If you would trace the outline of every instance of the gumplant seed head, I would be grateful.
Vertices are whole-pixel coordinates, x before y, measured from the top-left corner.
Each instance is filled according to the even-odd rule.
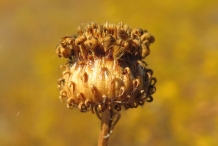
[[[108,23],[103,24],[99,24],[92,22],[83,27],[79,27],[78,30],[77,36],[68,36],[62,37],[56,49],[58,57],[63,58],[67,58],[67,63],[61,67],[64,69],[62,76],[58,81],[58,87],[60,91],[60,99],[67,102],[67,106],[70,108],[79,108],[82,112],[98,110],[98,112],[102,112],[107,108],[119,111],[123,108],[125,109],[138,107],[138,105],[144,105],[144,102],[151,102],[153,99],[151,95],[156,91],[155,85],[156,79],[152,77],[153,71],[147,68],[147,65],[144,61],[146,57],[150,54],[150,44],[154,42],[154,37],[148,32],[139,28],[133,29],[122,23],[116,25]]]

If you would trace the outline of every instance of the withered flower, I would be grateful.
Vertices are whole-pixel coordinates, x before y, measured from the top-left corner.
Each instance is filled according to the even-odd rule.
[[[150,44],[154,42],[154,38],[148,31],[140,29],[141,28],[132,29],[128,26],[121,23],[117,25],[107,23],[103,24],[99,24],[92,22],[83,27],[79,27],[78,32],[76,36],[68,36],[62,37],[59,44],[55,50],[59,58],[67,58],[67,63],[61,67],[64,69],[62,76],[58,81],[58,87],[60,90],[60,99],[67,102],[67,106],[70,108],[77,108],[82,112],[91,111],[97,114],[99,118],[103,119],[103,114],[105,111],[109,111],[111,120],[108,132],[109,132],[118,120],[120,116],[117,116],[116,111],[120,111],[122,109],[137,108],[140,104],[140,106],[144,105],[144,102],[151,102],[153,99],[152,95],[156,90],[155,85],[156,79],[152,77],[153,71],[147,68],[147,64],[145,63],[145,59],[150,53]]]

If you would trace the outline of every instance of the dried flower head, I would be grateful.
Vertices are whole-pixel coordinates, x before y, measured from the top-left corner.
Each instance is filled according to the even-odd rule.
[[[108,23],[103,24],[99,24],[92,22],[83,27],[79,27],[78,30],[77,36],[68,36],[62,37],[59,44],[56,49],[57,57],[69,59],[66,64],[62,66],[65,70],[63,71],[62,76],[58,81],[58,86],[60,90],[60,99],[67,102],[67,106],[70,108],[78,108],[83,112],[90,110],[91,111],[97,110],[99,112],[103,112],[106,108],[120,111],[122,107],[126,109],[131,108],[135,108],[139,105],[144,105],[144,101],[151,102],[153,99],[151,95],[156,91],[155,85],[156,79],[152,77],[153,71],[147,68],[144,60],[150,53],[150,44],[154,42],[154,37],[148,32],[139,28],[133,29],[122,23],[116,25]]]

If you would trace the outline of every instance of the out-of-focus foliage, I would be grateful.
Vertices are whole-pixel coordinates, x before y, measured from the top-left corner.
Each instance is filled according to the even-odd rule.
[[[57,68],[65,61],[57,58],[54,51],[57,43],[62,36],[74,34],[78,25],[92,21],[102,23],[106,22],[117,23],[121,21],[133,27],[148,29],[156,37],[156,42],[151,45],[151,53],[146,60],[148,67],[154,69],[154,76],[158,78],[157,91],[154,95],[154,101],[140,108],[122,111],[122,117],[112,134],[109,144],[115,146],[123,145],[128,146],[167,146],[171,145],[182,146],[213,146],[218,145],[218,94],[217,90],[218,74],[218,19],[218,0],[196,1],[182,0],[184,1],[166,0],[161,2],[155,1],[126,1],[122,0],[98,1],[90,1],[86,0],[76,1],[49,0],[45,2],[29,0],[17,1],[10,1],[2,0],[0,6],[0,65],[1,69],[0,76],[0,145],[35,145],[46,146],[51,145],[55,146],[82,145],[91,146],[97,145],[100,123],[96,116],[90,113],[81,113],[77,110],[70,110],[66,108],[66,104],[61,103],[58,98],[58,92],[56,82],[62,72]]]

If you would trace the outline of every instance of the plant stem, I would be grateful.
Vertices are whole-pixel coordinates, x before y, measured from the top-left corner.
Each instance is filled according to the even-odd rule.
[[[96,109],[96,113],[98,117],[101,121],[101,129],[98,142],[98,146],[106,146],[108,145],[108,141],[110,136],[112,132],[112,131],[119,120],[121,116],[121,114],[117,111],[115,111],[111,109],[106,108],[104,112],[101,113],[101,117]]]
[[[101,113],[101,129],[98,142],[98,146],[107,146],[110,135],[110,131],[112,130],[112,125],[113,115],[113,111],[108,109],[105,110],[105,111]]]

